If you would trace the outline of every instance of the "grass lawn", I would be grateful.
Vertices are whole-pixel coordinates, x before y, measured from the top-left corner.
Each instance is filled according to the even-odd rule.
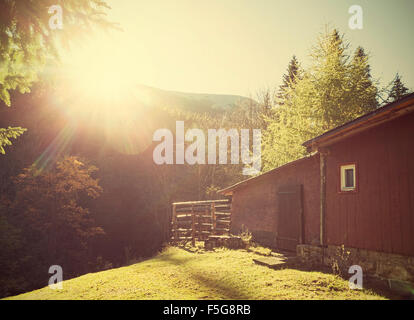
[[[148,260],[124,267],[81,276],[70,280],[64,281],[62,290],[53,290],[47,287],[31,292],[8,298],[9,299],[386,299],[370,290],[350,290],[347,281],[331,274],[290,269],[274,270],[264,266],[257,265],[251,260],[261,256],[256,252],[241,250],[215,249],[212,253],[201,250],[192,252],[182,249],[170,247],[158,255]]]

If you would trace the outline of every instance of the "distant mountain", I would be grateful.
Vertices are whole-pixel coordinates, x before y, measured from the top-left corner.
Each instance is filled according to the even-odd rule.
[[[238,105],[251,103],[253,100],[246,97],[235,95],[213,94],[208,94],[190,93],[164,90],[143,85],[137,85],[137,92],[138,96],[141,96],[148,105],[154,105],[166,107],[174,107],[185,110],[195,112],[224,111],[232,108]]]

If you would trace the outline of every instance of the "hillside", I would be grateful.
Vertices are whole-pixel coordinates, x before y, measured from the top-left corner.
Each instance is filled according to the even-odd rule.
[[[210,299],[340,299],[383,299],[385,298],[369,290],[349,290],[348,282],[336,276],[319,272],[309,272],[291,269],[275,270],[255,264],[252,259],[262,256],[255,251],[219,249],[213,252],[207,252],[200,250],[193,252],[176,248],[169,248],[153,258],[124,267],[86,275],[63,282],[63,290],[53,290],[46,287],[42,289],[8,298],[17,300],[24,299]]]
[[[132,90],[136,90],[137,94],[145,97],[146,103],[150,106],[160,106],[183,109],[183,110],[195,112],[220,112],[228,110],[236,106],[245,104],[254,103],[252,99],[245,97],[236,95],[216,94],[208,94],[192,93],[164,90],[143,85],[138,85]]]

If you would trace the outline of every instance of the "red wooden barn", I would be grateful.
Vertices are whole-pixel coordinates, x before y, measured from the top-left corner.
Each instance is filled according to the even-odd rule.
[[[350,261],[361,266],[366,270],[383,277],[414,281],[414,93],[398,101],[387,105],[321,135],[303,144],[312,155],[292,162],[253,178],[241,182],[220,191],[227,196],[232,196],[232,232],[236,233],[245,225],[257,240],[279,249],[294,250],[304,259],[317,259],[329,265],[343,244],[350,252]]]

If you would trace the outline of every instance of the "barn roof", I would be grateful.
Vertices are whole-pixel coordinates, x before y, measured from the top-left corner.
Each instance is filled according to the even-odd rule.
[[[302,144],[309,150],[307,151],[316,151],[321,147],[325,147],[353,135],[394,119],[408,113],[414,111],[414,93],[412,93],[399,100],[388,104],[362,116],[326,132],[323,134],[307,141]]]
[[[285,164],[281,166],[274,169],[268,171],[262,174],[242,181],[228,187],[224,189],[217,191],[221,194],[226,195],[230,195],[234,190],[251,183],[254,182],[260,181],[262,178],[266,177],[271,174],[275,173],[282,170],[283,169],[288,167],[299,163],[314,157],[317,154],[312,154]]]

